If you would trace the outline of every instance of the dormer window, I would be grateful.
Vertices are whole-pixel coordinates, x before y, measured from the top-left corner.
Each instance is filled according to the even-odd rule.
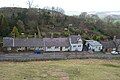
[[[55,45],[55,49],[59,48],[60,47],[56,47]]]
[[[80,39],[78,39],[78,43],[82,43],[82,40]]]

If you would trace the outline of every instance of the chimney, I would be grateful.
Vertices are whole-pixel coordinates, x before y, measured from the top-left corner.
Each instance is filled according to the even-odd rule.
[[[51,33],[51,38],[53,38],[53,33]]]
[[[34,34],[34,38],[36,38],[37,37],[35,32]]]
[[[15,46],[14,39],[15,38],[12,38],[13,42],[13,48]]]
[[[116,39],[116,36],[114,36],[113,41],[117,40]]]

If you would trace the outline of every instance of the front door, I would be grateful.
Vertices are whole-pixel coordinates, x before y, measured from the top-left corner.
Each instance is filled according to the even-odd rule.
[[[62,51],[62,47],[60,47],[60,51]]]

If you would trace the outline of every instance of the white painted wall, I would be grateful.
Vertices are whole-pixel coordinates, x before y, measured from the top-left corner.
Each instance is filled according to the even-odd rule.
[[[12,50],[11,47],[8,47],[7,49],[8,51]]]
[[[96,46],[98,45],[94,46],[89,45],[89,50],[100,51],[102,50],[102,46],[98,46],[100,45]]]
[[[25,49],[25,47],[21,47],[17,48],[17,51],[21,50],[19,51],[24,51]]]
[[[52,48],[45,47],[45,51],[60,51],[60,47],[56,48],[55,47],[56,46],[50,47]],[[70,47],[62,47],[62,51],[66,51],[70,50]]]
[[[73,51],[82,51],[83,47],[83,44],[71,44],[70,50]]]
[[[69,51],[70,49],[70,47],[62,47],[62,51]]]
[[[55,47],[56,46],[50,47],[52,48],[45,47],[45,51],[60,51],[60,47],[56,48]]]

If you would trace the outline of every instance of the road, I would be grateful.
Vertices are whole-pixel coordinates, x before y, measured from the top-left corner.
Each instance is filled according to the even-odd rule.
[[[0,61],[24,61],[39,60],[47,60],[51,59],[49,60],[54,59],[77,59],[75,58],[81,59],[85,59],[89,58],[96,59],[108,59],[119,58],[120,60],[120,55],[105,54],[97,54],[93,53],[95,54],[90,54],[87,52],[53,52],[51,53],[44,53],[40,54],[28,53],[12,54],[0,54]]]

